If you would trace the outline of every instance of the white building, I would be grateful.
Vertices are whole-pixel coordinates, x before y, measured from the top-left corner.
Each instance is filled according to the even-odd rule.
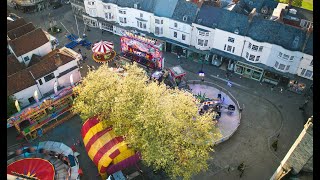
[[[26,23],[24,19],[21,18],[17,20],[7,23],[8,26],[7,31],[8,48],[12,54],[14,54],[17,59],[22,63],[22,62],[27,66],[30,62],[32,55],[35,54],[41,56],[43,56],[47,54],[55,48],[54,42],[56,42],[56,38],[45,32],[40,28],[36,29],[32,23]]]
[[[21,106],[24,107],[35,101],[34,93],[37,91],[39,99],[48,95],[52,94],[54,91],[54,83],[57,82],[59,88],[70,86],[71,84],[70,78],[72,78],[74,83],[80,81],[81,77],[78,66],[78,62],[81,57],[82,56],[70,49],[64,47],[53,51],[43,57],[33,56],[29,67],[24,67],[26,66],[20,64],[20,67],[18,61],[13,55],[9,55],[7,59],[8,60],[7,71],[8,69],[7,80],[7,95],[12,96],[19,101]]]

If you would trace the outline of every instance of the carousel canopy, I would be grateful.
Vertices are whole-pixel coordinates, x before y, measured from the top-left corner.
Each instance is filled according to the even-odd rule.
[[[92,48],[92,51],[95,53],[106,53],[111,51],[115,48],[114,47],[113,43],[106,41],[101,41],[99,42],[94,44]]]
[[[43,180],[53,180],[55,176],[55,170],[52,164],[48,161],[44,159],[36,158],[26,158],[14,162],[8,165],[7,168],[7,174],[28,178],[37,178]]]

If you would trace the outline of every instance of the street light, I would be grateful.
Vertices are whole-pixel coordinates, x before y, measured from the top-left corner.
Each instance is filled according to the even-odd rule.
[[[203,82],[204,81],[205,73],[203,71],[203,60],[202,62],[201,69],[198,73],[199,77],[201,77],[201,81]]]

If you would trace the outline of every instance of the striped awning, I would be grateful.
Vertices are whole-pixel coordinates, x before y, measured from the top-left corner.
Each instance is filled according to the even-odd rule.
[[[127,144],[125,143],[123,138],[119,136],[117,137],[111,127],[106,127],[95,117],[94,117],[87,120],[82,126],[81,133],[86,150],[90,158],[98,168],[98,170],[101,176],[104,177],[108,174],[112,174],[127,167],[135,164],[140,158],[140,154],[135,152],[127,147]]]
[[[115,48],[114,47],[113,43],[106,41],[101,41],[99,42],[94,44],[92,48],[92,51],[95,53],[106,53],[111,51]]]

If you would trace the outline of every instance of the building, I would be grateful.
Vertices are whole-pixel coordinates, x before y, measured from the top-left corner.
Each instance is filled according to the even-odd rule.
[[[8,49],[21,63],[25,63],[25,65],[29,65],[32,55],[35,54],[41,56],[43,56],[47,54],[55,48],[57,44],[56,38],[52,36],[48,33],[44,31],[40,28],[35,28],[32,23],[28,23],[22,18],[18,19],[7,23],[7,35]]]
[[[165,51],[174,53],[209,64],[218,59],[222,60],[226,70],[230,70],[244,77],[285,87],[291,82],[304,81],[301,77],[312,80],[313,74],[312,62],[313,52],[313,37],[311,20],[305,11],[298,10],[305,13],[295,13],[300,16],[299,27],[286,22],[284,14],[288,12],[292,14],[292,9],[270,0],[259,0],[255,1],[247,0],[238,1],[218,0],[204,2],[179,0],[148,1],[144,0],[84,0],[86,12],[83,16],[85,24],[91,27],[96,27],[122,36],[126,30],[163,43]],[[309,27],[308,31],[305,27]]]
[[[45,9],[46,5],[46,1],[42,0],[12,0],[13,3],[15,8],[22,11],[26,13],[33,12],[37,12],[42,10]]]
[[[81,77],[77,63],[82,56],[72,50],[67,48],[55,49],[57,44],[56,38],[39,28],[36,28],[32,23],[28,23],[22,18],[17,18],[16,20],[7,22],[7,46],[8,50],[7,61],[7,96],[13,96],[19,101],[21,106],[24,107],[35,101],[34,97],[34,92],[37,91],[39,99],[53,93],[53,85],[56,81],[60,88],[65,87],[70,85],[70,81],[71,75],[74,82],[80,81]]]
[[[77,18],[83,19],[83,16],[82,16],[85,12],[84,0],[70,0],[70,2],[73,14],[76,15]]]
[[[313,174],[313,117],[311,117],[304,126],[304,128],[296,140],[291,147],[286,155],[281,162],[280,165],[270,179],[271,180],[278,180],[287,177],[288,180],[290,176],[291,175],[296,175],[303,171],[306,172],[312,172]]]
[[[33,54],[28,66],[26,66],[22,63],[12,54],[7,57],[7,95],[12,96],[20,102],[20,106],[23,107],[35,102],[34,94],[36,90],[37,91],[39,99],[51,94],[54,92],[54,84],[56,81],[58,85],[58,89],[65,87],[70,86],[71,82],[70,81],[71,75],[74,82],[78,82],[81,78],[80,72],[79,71],[78,62],[81,57],[79,54],[70,49],[63,47],[63,48],[54,50],[42,57],[37,55]]]

